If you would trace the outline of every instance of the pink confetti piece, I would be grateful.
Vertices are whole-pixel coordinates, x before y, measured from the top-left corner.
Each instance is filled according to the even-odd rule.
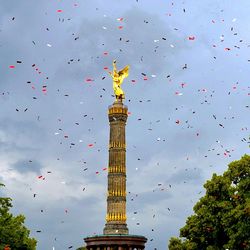
[[[108,52],[105,52],[102,54],[107,55],[108,55]]]
[[[225,48],[226,51],[230,51],[232,49],[229,48]]]
[[[109,68],[108,67],[104,67],[104,70],[108,70]]]
[[[189,36],[188,39],[191,40],[195,40],[195,37],[193,36]]]
[[[10,65],[10,66],[8,67],[12,69],[16,67],[14,65]]]
[[[88,78],[84,81],[89,82],[95,81],[93,80],[94,79]]]
[[[149,79],[146,77],[143,78],[144,82],[145,81]]]
[[[117,18],[117,21],[123,21],[124,18]]]
[[[63,11],[60,9],[58,9],[57,12],[60,13]]]
[[[88,144],[88,147],[93,147],[93,144]]]
[[[132,83],[135,83],[137,81],[135,80],[131,80]]]
[[[106,168],[101,169],[104,171],[108,169]]]
[[[123,29],[123,26],[118,26],[118,29]]]
[[[96,174],[99,174],[98,170],[97,172],[96,170]]]

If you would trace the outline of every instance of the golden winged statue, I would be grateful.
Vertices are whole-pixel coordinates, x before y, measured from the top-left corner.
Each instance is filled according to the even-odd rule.
[[[116,60],[114,60],[113,63],[113,73],[111,72],[109,72],[113,80],[113,87],[116,98],[117,99],[125,99],[125,95],[123,90],[121,89],[121,85],[123,81],[127,76],[128,78],[129,72],[129,65],[125,66],[123,69],[118,72],[117,73],[116,64]]]

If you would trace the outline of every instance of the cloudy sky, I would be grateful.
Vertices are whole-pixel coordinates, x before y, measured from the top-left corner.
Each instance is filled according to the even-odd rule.
[[[130,114],[127,123],[127,196],[128,223],[131,234],[145,235],[148,239],[147,249],[166,250],[170,236],[177,236],[187,217],[192,214],[192,207],[204,193],[203,184],[215,172],[221,175],[227,168],[227,164],[249,152],[249,110],[250,86],[249,82],[250,54],[250,4],[248,0],[237,1],[225,0],[184,1],[140,0],[119,1],[104,0],[43,0],[38,1],[26,0],[1,0],[0,9],[0,181],[7,185],[1,195],[13,197],[13,214],[26,214],[26,224],[31,230],[31,235],[39,240],[37,250],[77,248],[83,244],[83,238],[89,235],[101,234],[105,223],[107,170],[108,154],[109,125],[107,115],[107,107],[114,102],[112,83],[107,71],[112,68],[112,60],[116,58],[118,69],[130,64],[130,74],[123,85]]]

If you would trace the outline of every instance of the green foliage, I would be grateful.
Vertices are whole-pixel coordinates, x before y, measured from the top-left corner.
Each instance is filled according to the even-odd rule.
[[[169,250],[186,250],[190,249],[195,250],[216,250],[229,249],[231,250],[250,249],[250,155],[244,155],[240,160],[230,163],[227,171],[222,176],[213,174],[212,179],[206,182],[204,185],[206,193],[193,208],[194,214],[188,218],[184,227],[180,229],[180,237],[185,239],[171,237],[169,244]]]
[[[85,247],[80,247],[75,250],[87,250],[87,248]]]
[[[10,198],[6,198],[0,197],[0,249],[2,250],[7,244],[11,249],[12,250],[35,250],[37,241],[33,238],[29,238],[29,235],[30,231],[23,225],[26,218],[22,215],[14,216],[9,212],[9,210],[12,206]],[[0,183],[0,187],[3,187],[4,185]]]

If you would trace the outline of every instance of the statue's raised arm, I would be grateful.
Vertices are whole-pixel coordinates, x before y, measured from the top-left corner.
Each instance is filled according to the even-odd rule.
[[[109,73],[113,79],[113,87],[116,98],[117,99],[125,99],[125,95],[123,90],[121,89],[121,85],[123,81],[129,74],[129,67],[128,65],[123,68],[123,69],[118,72],[117,73],[116,64],[116,60],[114,60],[113,63],[113,73],[109,72]]]

